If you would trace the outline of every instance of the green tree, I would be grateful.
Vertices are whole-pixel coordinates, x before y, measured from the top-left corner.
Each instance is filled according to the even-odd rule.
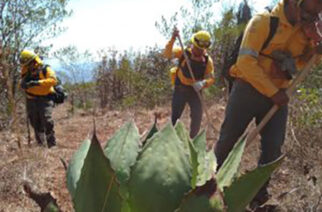
[[[70,46],[59,49],[54,53],[54,57],[58,59],[60,63],[61,67],[69,77],[72,81],[69,81],[68,91],[70,94],[72,100],[72,104],[76,104],[83,108],[87,108],[92,105],[90,97],[93,91],[93,83],[89,83],[93,81],[92,77],[94,68],[93,63],[94,59],[91,53],[87,50],[80,52],[76,46]]]
[[[162,16],[160,21],[155,24],[160,33],[168,38],[170,38],[174,26],[181,26],[181,35],[184,41],[188,43],[193,32],[202,29],[209,31],[212,36],[213,44],[209,50],[209,52],[214,62],[215,67],[216,79],[222,79],[221,74],[225,62],[233,48],[235,41],[245,26],[246,22],[251,16],[252,10],[247,0],[245,0],[237,7],[231,2],[224,2],[226,1],[219,2],[215,0],[203,0],[199,1],[195,0],[191,0],[191,4],[181,7],[180,10],[173,15],[168,19]],[[221,15],[215,16],[214,11],[218,9],[220,6],[222,9]],[[181,19],[182,23],[179,22]]]
[[[156,21],[155,25],[162,35],[168,38],[171,36],[172,30],[175,26],[181,27],[181,34],[184,40],[189,40],[192,34],[197,31],[201,29],[208,30],[211,34],[213,31],[215,22],[214,5],[219,0],[192,0],[186,5],[181,7],[179,11],[174,14],[169,18],[162,16],[160,21]]]

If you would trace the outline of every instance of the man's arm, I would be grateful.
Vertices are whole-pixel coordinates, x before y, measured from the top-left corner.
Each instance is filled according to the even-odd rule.
[[[183,53],[181,48],[179,47],[177,47],[173,48],[173,46],[177,36],[179,36],[179,31],[175,28],[174,28],[171,39],[170,39],[166,45],[165,49],[163,53],[164,56],[169,59],[175,58],[179,58],[181,57]]]
[[[44,76],[44,79],[39,80],[39,84],[40,86],[44,86],[48,87],[55,86],[57,83],[57,79],[54,71],[49,67],[47,67],[46,76]]]
[[[270,27],[270,17],[255,15],[248,24],[245,30],[243,39],[241,45],[238,58],[236,63],[237,67],[242,73],[246,80],[261,93],[267,97],[271,97],[278,92],[279,89],[276,87],[264,71],[258,64],[258,57],[262,47],[264,43],[268,36]]]
[[[208,62],[206,67],[205,76],[206,83],[205,87],[208,87],[212,85],[212,83],[213,85],[215,81],[214,72],[214,67],[213,62],[210,56],[208,56],[209,58],[208,57]]]

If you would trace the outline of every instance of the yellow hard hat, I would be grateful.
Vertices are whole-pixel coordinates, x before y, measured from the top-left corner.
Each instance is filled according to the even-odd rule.
[[[206,49],[210,47],[211,43],[211,38],[210,34],[206,31],[199,31],[193,35],[191,39],[192,44],[197,47],[202,49]]]
[[[22,66],[26,66],[37,57],[37,53],[36,55],[34,52],[27,50],[23,50],[20,55],[20,63]]]

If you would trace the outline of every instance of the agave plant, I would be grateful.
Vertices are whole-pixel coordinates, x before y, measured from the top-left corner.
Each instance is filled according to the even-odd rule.
[[[101,212],[107,211],[112,212],[176,212],[243,211],[263,184],[267,181],[272,172],[281,164],[282,157],[272,163],[254,170],[244,175],[239,176],[238,170],[245,145],[245,139],[241,139],[235,146],[222,166],[216,174],[216,159],[212,151],[206,151],[206,135],[204,130],[191,141],[183,124],[179,122],[173,127],[170,123],[159,131],[154,124],[148,134],[142,138],[133,122],[128,122],[108,141],[103,149],[95,136],[90,140],[85,140],[80,147],[74,154],[69,164],[67,175],[67,185],[73,200],[75,211],[80,212],[86,211]],[[211,196],[205,192],[197,192],[199,188],[205,187],[209,181],[215,182],[216,186]]]

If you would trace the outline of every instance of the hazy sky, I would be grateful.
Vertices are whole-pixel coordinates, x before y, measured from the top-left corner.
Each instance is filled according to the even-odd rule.
[[[81,50],[88,49],[92,51],[107,47],[113,47],[122,50],[132,48],[137,49],[141,49],[147,46],[152,46],[156,44],[165,44],[166,40],[158,31],[155,26],[155,21],[159,21],[162,15],[168,17],[176,11],[189,0],[71,0],[67,8],[73,9],[73,15],[64,21],[63,25],[68,27],[67,31],[58,37],[51,41],[54,45],[54,49],[69,45],[75,45]],[[269,4],[270,0],[251,0],[252,4],[256,10],[260,10]],[[240,1],[238,0],[223,0],[229,2]],[[218,14],[220,14],[220,9],[218,6]]]

